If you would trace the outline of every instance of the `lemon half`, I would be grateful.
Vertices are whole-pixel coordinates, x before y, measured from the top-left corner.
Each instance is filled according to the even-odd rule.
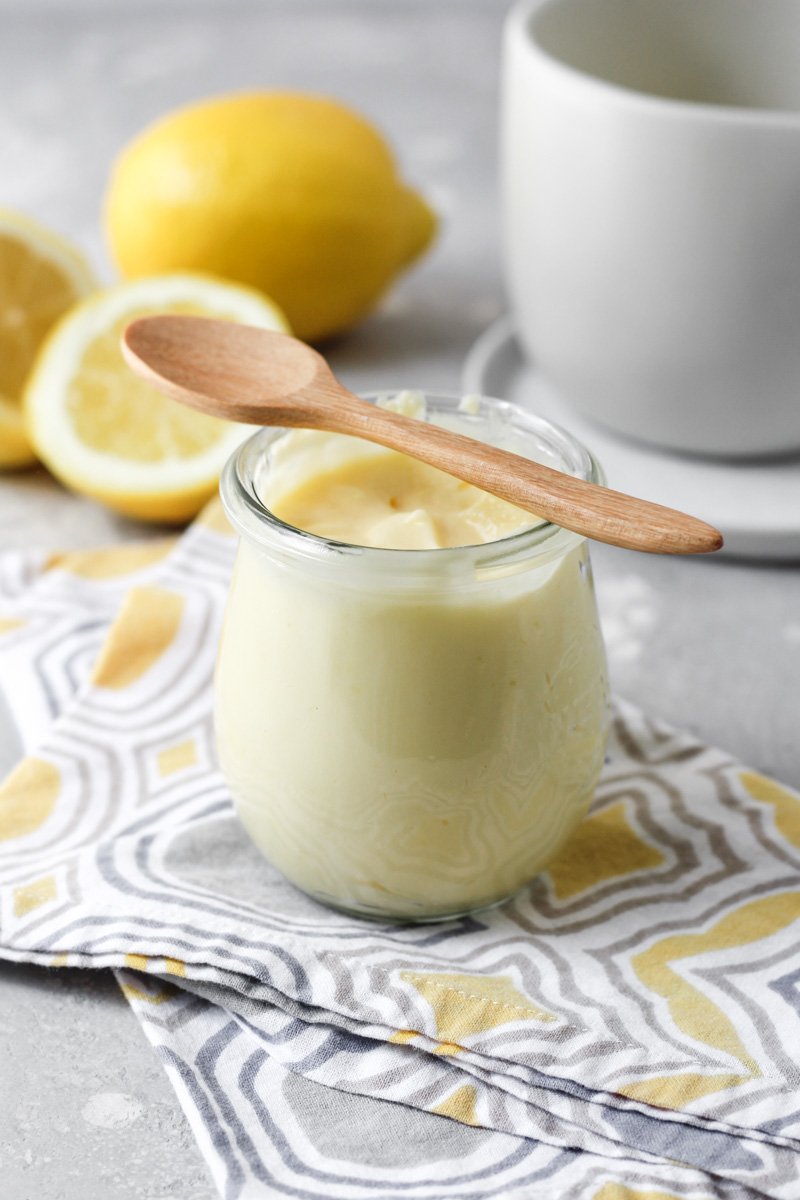
[[[92,291],[96,285],[90,269],[82,256],[65,241],[22,214],[0,209],[0,468],[18,467],[32,462],[35,456],[25,431],[21,408],[21,399],[25,382],[39,347],[56,320],[75,302]]]
[[[139,316],[168,312],[221,318],[288,333],[287,323],[279,308],[257,291],[194,274],[146,278],[101,292],[72,309],[53,330],[43,346],[25,390],[24,407],[29,437],[39,457],[60,480],[75,491],[97,498],[126,515],[157,522],[172,523],[189,520],[215,492],[222,466],[251,428],[205,416],[166,397],[137,377],[122,358],[119,341],[126,325]]]

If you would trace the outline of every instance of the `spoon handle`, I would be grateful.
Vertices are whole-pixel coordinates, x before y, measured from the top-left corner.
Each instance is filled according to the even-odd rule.
[[[428,423],[421,422],[368,403],[349,393],[336,381],[330,397],[336,403],[316,409],[314,427],[364,438],[423,461],[543,518],[594,540],[650,553],[683,554],[707,553],[719,549],[723,540],[718,530],[705,522],[678,511],[582,480],[502,449]],[[322,390],[318,380],[317,395]]]
[[[347,390],[333,375],[325,359],[313,349],[288,335],[219,320],[174,314],[139,318],[126,328],[122,344],[123,355],[137,373],[156,388],[207,415],[256,424],[312,428],[357,436],[399,451],[464,480],[545,519],[587,537],[627,548],[656,553],[687,554],[711,552],[722,546],[722,537],[714,527],[680,512],[601,487],[457,433],[371,405]]]

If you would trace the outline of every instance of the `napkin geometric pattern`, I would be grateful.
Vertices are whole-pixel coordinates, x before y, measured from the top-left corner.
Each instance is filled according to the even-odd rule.
[[[608,758],[591,812],[561,857],[529,888],[501,908],[430,926],[378,924],[331,912],[292,887],[251,846],[235,817],[213,753],[211,679],[236,542],[214,505],[182,537],[109,551],[49,557],[41,552],[0,556],[0,682],[28,753],[0,788],[0,956],[55,966],[111,967],[169,1074],[221,1191],[225,1197],[565,1197],[600,1200],[800,1195],[800,799],[730,758],[615,702]]]

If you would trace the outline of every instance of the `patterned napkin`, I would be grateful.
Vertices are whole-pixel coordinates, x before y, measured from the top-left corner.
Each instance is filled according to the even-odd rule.
[[[0,557],[0,681],[28,754],[0,788],[0,955],[52,966],[111,967],[169,1074],[224,1197],[450,1198],[495,1196],[603,1200],[769,1196],[794,1200],[800,1192],[800,803],[796,796],[724,755],[616,703],[609,756],[591,813],[551,870],[504,908],[430,926],[376,924],[329,911],[292,887],[257,854],[240,828],[215,762],[211,718],[211,675],[236,542],[215,503],[181,538],[93,553],[11,553]]]

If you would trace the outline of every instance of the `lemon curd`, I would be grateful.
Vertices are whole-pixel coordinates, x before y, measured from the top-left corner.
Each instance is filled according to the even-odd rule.
[[[216,687],[216,722],[219,757],[241,819],[256,845],[289,879],[318,899],[346,910],[381,918],[431,920],[499,902],[531,880],[560,849],[589,805],[603,758],[606,729],[606,671],[585,540],[406,457],[350,438],[304,431],[264,431],[252,438],[227,467],[221,490],[228,514],[242,535],[219,657]],[[431,397],[425,417],[589,478],[598,478],[592,457],[568,436],[506,404],[483,400],[469,413],[453,398]]]
[[[473,486],[398,452],[387,451],[366,456],[358,455],[334,469],[313,476],[290,493],[276,498],[271,510],[280,519],[312,534],[346,543],[391,549],[431,549],[490,542],[537,523],[529,514]]]

